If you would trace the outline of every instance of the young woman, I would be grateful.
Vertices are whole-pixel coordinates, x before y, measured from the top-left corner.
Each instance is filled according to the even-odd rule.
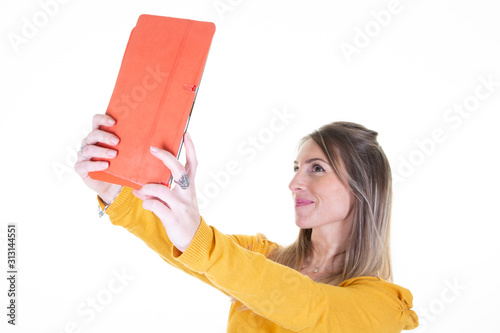
[[[93,180],[87,176],[90,171],[105,170],[108,162],[90,161],[94,157],[114,158],[117,150],[100,147],[95,144],[101,142],[116,146],[120,139],[108,132],[98,129],[100,125],[111,127],[115,121],[106,115],[96,115],[93,119],[93,131],[84,139],[75,168],[85,183],[98,194],[99,205],[108,215],[113,224],[122,226],[141,239],[168,263],[220,290],[233,299],[228,320],[228,332],[397,332],[418,327],[418,318],[412,308],[412,296],[409,290],[392,283],[389,241],[392,186],[390,166],[382,149],[377,142],[377,133],[357,124],[345,122],[337,122],[326,125],[306,136],[300,141],[297,157],[293,165],[295,175],[289,185],[295,205],[295,224],[301,229],[298,238],[291,246],[283,247],[270,241],[260,234],[256,236],[226,235],[206,224],[198,209],[194,182],[197,164],[194,147],[189,135],[185,135],[186,161],[185,167],[169,152],[151,146],[151,153],[162,161],[172,171],[176,184],[171,189],[161,184],[148,184],[137,190]]]

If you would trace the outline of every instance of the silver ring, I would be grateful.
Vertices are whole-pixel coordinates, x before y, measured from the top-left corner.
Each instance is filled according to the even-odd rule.
[[[187,173],[184,173],[178,181],[173,181],[177,184],[184,190],[188,188],[190,184],[189,179]]]
[[[88,145],[83,145],[85,146],[81,146],[80,149],[80,153],[84,159],[90,159],[83,154],[83,149]]]

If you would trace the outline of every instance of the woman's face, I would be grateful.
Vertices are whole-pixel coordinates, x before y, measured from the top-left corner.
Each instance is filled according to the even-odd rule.
[[[313,228],[343,221],[347,218],[350,212],[352,196],[348,189],[342,183],[329,163],[327,158],[321,149],[314,140],[308,139],[299,149],[296,161],[294,161],[294,169],[295,175],[289,185],[295,205],[295,224],[301,228]],[[339,166],[341,174],[345,174],[343,166]]]

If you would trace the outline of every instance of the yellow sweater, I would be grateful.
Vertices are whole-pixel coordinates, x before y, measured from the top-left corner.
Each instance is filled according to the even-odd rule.
[[[156,215],[142,208],[142,201],[133,195],[131,189],[124,187],[119,195],[106,211],[112,223],[123,227],[141,239],[168,263],[239,300],[232,303],[229,315],[227,332],[249,333],[262,332],[333,332],[337,333],[352,332],[358,333],[369,332],[391,333],[418,327],[418,317],[412,309],[412,296],[409,290],[381,279],[372,277],[361,277],[349,279],[336,286],[318,283],[297,271],[269,260],[265,257],[279,245],[269,241],[262,235],[253,236],[225,235],[213,227],[207,225],[203,218],[200,226],[191,244],[184,253],[179,252],[170,241],[162,223]],[[102,201],[98,198],[99,204],[103,207]]]

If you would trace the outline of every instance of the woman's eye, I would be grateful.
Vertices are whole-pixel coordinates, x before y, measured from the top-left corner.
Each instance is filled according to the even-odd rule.
[[[323,167],[318,164],[314,164],[316,165],[313,165],[312,170],[314,172],[321,172],[325,171]],[[293,169],[294,172],[296,173],[299,169],[298,165],[297,167],[296,165]]]
[[[316,164],[313,166],[314,173],[315,172],[321,172],[325,170],[320,166],[321,165]]]

